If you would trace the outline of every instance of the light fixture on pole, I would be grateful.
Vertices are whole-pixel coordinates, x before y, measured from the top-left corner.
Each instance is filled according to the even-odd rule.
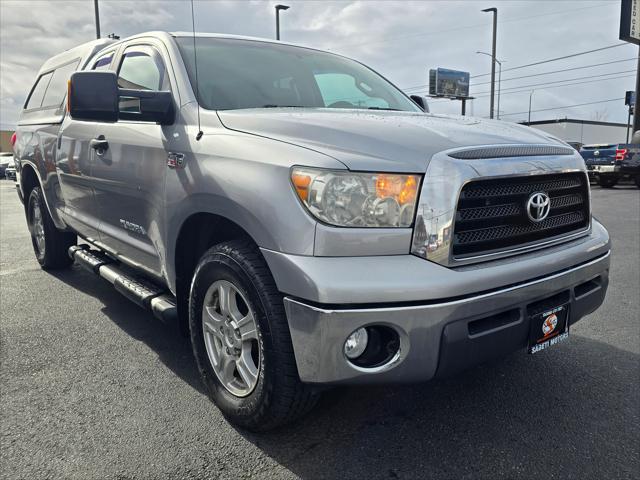
[[[279,19],[280,11],[289,9],[290,7],[286,5],[279,4],[275,6],[276,16],[276,39],[280,41],[280,23]]]
[[[494,117],[495,84],[495,76],[496,54],[497,28],[497,8],[494,7],[492,8],[483,9],[482,12],[493,12],[493,31],[492,54],[491,86],[490,111],[490,118],[493,119]]]
[[[503,61],[501,61],[496,58],[495,62],[499,64],[498,83],[497,105],[496,112],[496,119],[500,120],[500,103],[501,81],[501,68]],[[477,54],[481,54],[486,55],[490,57],[492,57],[492,55],[486,52],[478,51],[476,51]]]

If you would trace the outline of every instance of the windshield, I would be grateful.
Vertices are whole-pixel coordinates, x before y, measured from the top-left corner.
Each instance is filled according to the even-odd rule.
[[[198,101],[203,108],[214,110],[224,110],[254,108],[285,107],[380,109],[410,111],[421,111],[405,95],[383,78],[365,66],[340,56],[305,48],[248,40],[196,37],[198,72]],[[177,42],[195,92],[194,49],[193,37],[177,37]]]

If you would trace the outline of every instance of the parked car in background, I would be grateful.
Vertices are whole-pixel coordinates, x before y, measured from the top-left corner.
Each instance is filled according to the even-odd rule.
[[[6,170],[8,166],[13,166],[14,162],[13,161],[13,153],[11,152],[1,152],[0,155],[0,178],[5,178],[6,174]]]
[[[6,168],[5,172],[5,176],[7,180],[17,181],[17,176],[16,167],[14,163],[12,163]]]
[[[616,185],[622,179],[629,179],[634,181],[640,189],[640,167],[637,154],[640,152],[640,144],[593,144],[581,146],[580,153],[585,161],[589,176],[590,181],[594,181],[604,188],[610,188]]]
[[[579,152],[583,145],[581,142],[566,142],[571,146],[576,150]]]

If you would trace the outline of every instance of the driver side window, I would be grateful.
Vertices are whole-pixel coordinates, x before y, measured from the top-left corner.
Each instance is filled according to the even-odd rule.
[[[162,91],[170,90],[170,85],[164,63],[160,54],[155,48],[148,46],[133,46],[125,49],[118,72],[118,87],[123,89],[138,90]],[[140,113],[140,99],[135,97],[121,96],[119,102],[119,109],[123,112]]]
[[[340,108],[349,108],[350,103],[353,107],[362,108],[374,107],[383,108],[388,108],[389,104],[384,99],[369,95],[366,91],[373,92],[370,86],[362,82],[356,86],[356,79],[350,75],[341,73],[316,73],[314,76],[322,97],[325,106],[330,106],[335,104]]]

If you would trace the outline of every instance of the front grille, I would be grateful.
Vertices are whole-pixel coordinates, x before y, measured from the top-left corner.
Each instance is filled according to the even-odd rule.
[[[590,220],[589,209],[588,184],[583,173],[571,173],[472,181],[465,185],[461,191],[456,214],[452,252],[454,257],[463,258],[469,256],[485,254],[527,245],[533,245],[538,242],[566,235],[587,228]],[[547,218],[537,223],[530,220],[526,210],[530,195],[537,192],[546,193],[550,198],[550,209]]]

